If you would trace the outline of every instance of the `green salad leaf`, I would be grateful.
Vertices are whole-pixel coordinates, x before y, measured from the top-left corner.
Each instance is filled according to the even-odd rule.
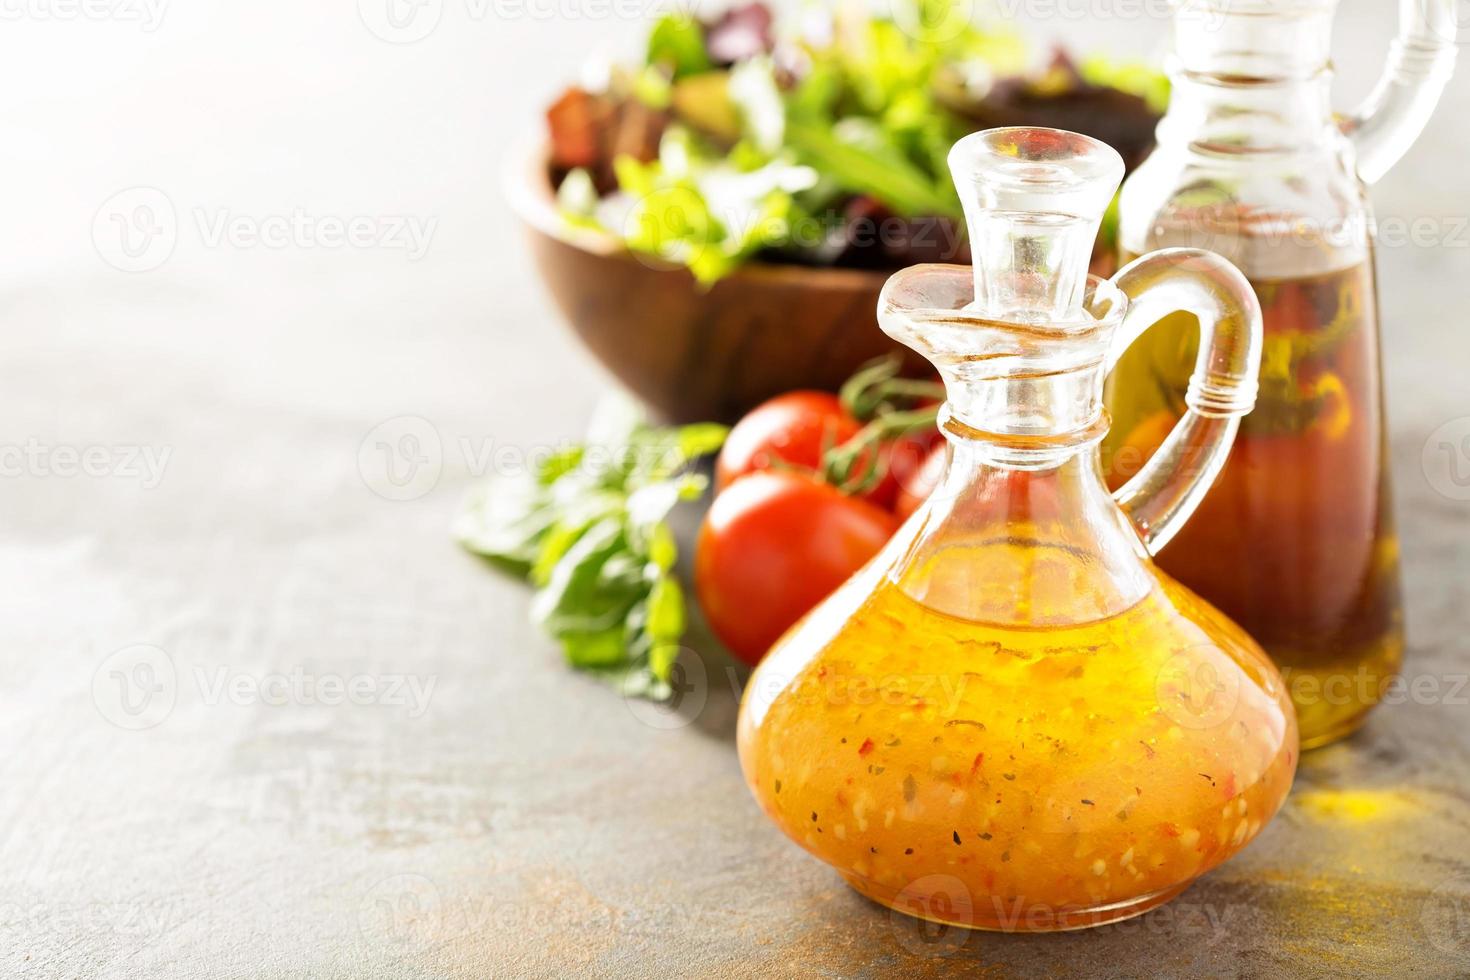
[[[601,408],[585,442],[543,457],[526,471],[494,478],[471,495],[456,521],[453,533],[462,546],[533,585],[532,619],[560,644],[570,665],[606,677],[628,694],[660,699],[669,696],[669,673],[685,626],[685,602],[675,571],[678,549],[666,519],[677,502],[698,498],[705,491],[705,477],[690,471],[690,463],[719,449],[728,430],[713,424],[666,428],[652,427],[621,401]]]
[[[624,208],[617,225],[628,248],[690,269],[700,283],[714,283],[755,252],[788,240],[795,195],[816,185],[818,175],[809,168],[797,165],[788,154],[772,158],[752,143],[741,143],[719,162],[709,162],[703,144],[685,127],[673,126],[664,134],[658,160],[643,165],[630,157],[618,157],[614,168]]]
[[[970,128],[937,99],[938,73],[964,65],[988,76],[1021,69],[1026,47],[1012,31],[983,30],[957,17],[952,0],[917,0],[895,6],[896,20],[841,7],[831,12],[829,37],[789,38],[781,43],[779,59],[768,54],[747,58],[729,68],[715,67],[708,54],[706,28],[685,13],[659,18],[650,31],[645,64],[633,72],[634,90],[642,102],[671,113],[653,161],[621,156],[611,162],[617,192],[592,207],[587,200],[588,177],[579,174],[574,192],[562,196],[563,212],[577,225],[599,227],[619,238],[630,250],[688,268],[700,283],[710,285],[762,250],[800,251],[824,240],[834,202],[861,194],[904,217],[961,217],[960,205],[945,166],[949,147]],[[648,72],[662,73],[669,86],[654,93]],[[777,69],[777,61],[800,64],[799,70]]]
[[[673,13],[660,18],[652,27],[648,42],[646,59],[649,66],[660,66],[668,68],[674,80],[710,70],[712,66],[707,51],[703,26],[694,18],[684,13]]]
[[[853,223],[895,216],[903,221],[936,218],[962,223],[962,208],[948,171],[947,155],[956,141],[982,124],[986,100],[1025,84],[1028,95],[1062,99],[1080,84],[1110,87],[1140,97],[1157,112],[1168,102],[1168,80],[1153,67],[1092,56],[1076,66],[1060,55],[1042,76],[1028,75],[1031,52],[1020,34],[1008,26],[972,23],[973,5],[949,0],[894,0],[882,14],[839,1],[812,6],[799,31],[768,38],[769,14],[744,14],[758,29],[733,56],[728,39],[743,28],[728,17],[706,23],[682,12],[657,19],[649,34],[645,63],[621,70],[615,98],[636,100],[641,110],[624,119],[618,110],[608,114],[628,125],[602,133],[608,156],[587,172],[568,167],[574,186],[562,196],[562,210],[572,224],[606,231],[632,251],[689,269],[700,284],[709,286],[758,253],[771,252],[805,263],[830,264],[854,259]],[[594,185],[602,196],[587,200]]]
[[[890,141],[890,134],[874,121],[857,116],[830,127],[800,123],[787,123],[788,139],[797,150],[799,158],[845,190],[868,195],[907,216],[934,215],[959,216],[961,207],[951,185],[946,191]]]

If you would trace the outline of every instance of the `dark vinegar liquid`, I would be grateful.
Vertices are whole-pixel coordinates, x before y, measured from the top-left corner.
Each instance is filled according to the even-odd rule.
[[[1264,312],[1265,340],[1258,405],[1243,423],[1223,473],[1191,520],[1157,558],[1159,566],[1242,625],[1280,665],[1297,708],[1303,748],[1324,744],[1352,732],[1378,700],[1401,663],[1404,645],[1397,538],[1393,522],[1383,412],[1375,283],[1371,261],[1317,277],[1252,281]],[[1147,460],[1185,410],[1183,396],[1198,348],[1198,324],[1190,314],[1174,314],[1150,329],[1125,355],[1107,384],[1112,426],[1102,457],[1111,485],[1120,486]]]

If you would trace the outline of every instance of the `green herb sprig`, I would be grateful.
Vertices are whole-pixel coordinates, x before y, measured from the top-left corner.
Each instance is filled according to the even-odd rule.
[[[532,619],[559,643],[571,666],[601,675],[628,695],[660,700],[670,696],[669,674],[685,628],[685,599],[674,570],[679,550],[666,520],[677,502],[698,499],[706,489],[707,478],[689,469],[694,460],[719,450],[728,430],[722,425],[704,424],[670,428],[652,427],[625,404],[601,408],[586,441],[546,455],[523,473],[496,477],[471,495],[455,523],[454,536],[464,547],[533,585]]]

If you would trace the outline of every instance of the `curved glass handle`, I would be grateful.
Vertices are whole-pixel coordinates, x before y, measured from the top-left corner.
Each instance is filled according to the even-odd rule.
[[[1200,249],[1173,248],[1150,253],[1125,266],[1111,281],[1129,297],[1130,304],[1105,366],[1110,372],[1129,346],[1148,328],[1170,313],[1186,311],[1197,316],[1201,330],[1199,352],[1186,396],[1187,412],[1146,465],[1113,496],[1136,526],[1150,554],[1156,554],[1189,519],[1223,467],[1237,432],[1240,418],[1254,408],[1262,347],[1262,314],[1258,299],[1246,278],[1222,256]]]
[[[1374,183],[1396,164],[1422,132],[1454,70],[1457,51],[1456,0],[1399,0],[1399,33],[1391,45],[1385,70],[1364,102],[1342,122],[1342,128],[1356,148],[1358,174],[1366,183]]]

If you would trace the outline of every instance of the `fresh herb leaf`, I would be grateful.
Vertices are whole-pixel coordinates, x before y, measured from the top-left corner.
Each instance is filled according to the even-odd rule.
[[[549,456],[526,473],[494,479],[470,497],[453,530],[461,545],[529,583],[536,589],[531,618],[559,643],[570,665],[604,676],[630,695],[660,698],[668,696],[670,673],[685,626],[685,599],[675,574],[678,547],[666,520],[678,501],[695,499],[704,492],[706,481],[689,466],[722,446],[727,430],[714,423],[667,428],[652,427],[621,401],[599,410],[586,443]]]
[[[531,473],[500,481],[494,494],[481,491],[471,495],[456,525],[456,534],[465,547],[488,558],[511,574],[528,577],[543,551],[543,542],[557,522],[556,510],[536,478]]]

